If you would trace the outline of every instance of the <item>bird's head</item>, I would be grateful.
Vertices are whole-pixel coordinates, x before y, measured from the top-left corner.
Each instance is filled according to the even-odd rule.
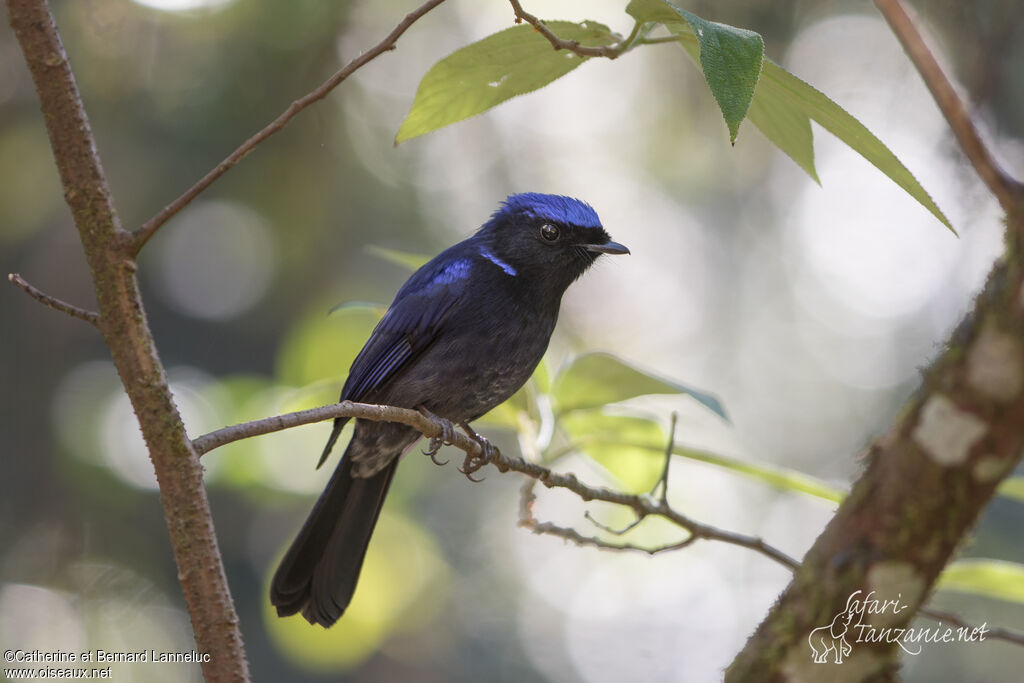
[[[519,277],[543,281],[563,290],[583,273],[602,254],[629,254],[629,250],[623,245],[613,241],[603,227],[594,209],[585,202],[565,196],[534,193],[510,195],[477,234],[482,247],[492,259],[508,267],[506,271]]]

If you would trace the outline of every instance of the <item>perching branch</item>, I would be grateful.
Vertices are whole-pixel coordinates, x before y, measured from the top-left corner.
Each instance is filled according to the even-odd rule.
[[[464,433],[447,431],[448,444],[463,451],[473,460],[485,459],[503,472],[516,471],[531,477],[522,486],[519,510],[519,526],[538,534],[556,536],[579,545],[614,551],[630,551],[653,555],[685,548],[700,540],[713,540],[754,550],[793,571],[800,566],[797,561],[755,537],[737,534],[699,523],[673,510],[668,502],[666,490],[656,501],[654,494],[667,480],[674,442],[674,430],[672,428],[666,449],[666,463],[662,474],[649,495],[626,494],[583,484],[572,474],[558,474],[543,466],[504,456],[495,447],[490,458],[486,458],[479,442]],[[683,540],[654,547],[646,547],[624,542],[615,542],[582,534],[575,529],[539,521],[532,512],[536,497],[535,488],[540,481],[550,488],[567,488],[585,501],[599,500],[629,507],[636,515],[636,520],[622,529],[611,529],[586,512],[585,517],[600,529],[615,535],[626,533],[648,517],[659,516],[673,522],[689,533]],[[340,417],[397,422],[415,428],[428,438],[440,438],[446,434],[444,420],[413,410],[387,406],[343,401],[338,403],[237,424],[202,435],[193,440],[193,448],[201,455],[235,441]],[[955,615],[920,608],[919,615],[959,626],[971,626]],[[1024,636],[1007,629],[993,628],[986,635],[990,638],[1024,645]]]
[[[372,48],[353,59],[318,87],[295,101],[274,120],[243,143],[203,177],[134,232],[132,248],[133,254],[137,254],[159,228],[264,141],[281,130],[299,113],[312,104],[322,99],[342,82],[358,70],[384,53],[395,49],[398,38],[419,19],[445,0],[429,0],[405,16],[387,36]]]
[[[193,439],[193,448],[200,453],[206,453],[215,448],[238,440],[337,417],[352,417],[369,420],[397,422],[413,427],[429,438],[439,438],[447,434],[447,443],[465,452],[468,460],[474,463],[473,471],[486,464],[491,464],[501,472],[515,471],[539,481],[549,488],[562,488],[572,492],[585,501],[598,500],[629,508],[640,518],[663,517],[690,533],[684,541],[654,552],[686,546],[697,540],[719,541],[753,550],[791,569],[798,563],[760,538],[727,531],[697,522],[673,509],[666,500],[615,491],[604,487],[594,487],[584,484],[572,473],[559,473],[541,465],[501,454],[496,447],[487,455],[478,441],[458,431],[448,431],[443,420],[426,416],[417,410],[344,401],[337,404],[266,418],[223,428]],[[537,525],[523,524],[540,533],[554,533],[555,527],[549,525],[538,530]],[[601,545],[597,539],[570,538],[591,545]]]
[[[95,327],[99,327],[99,315],[95,312],[83,309],[46,294],[28,283],[19,274],[13,273],[8,275],[9,281],[37,301],[50,308],[86,322]]]
[[[957,94],[952,84],[925,43],[919,31],[899,0],[875,0],[875,4],[906,51],[945,117],[961,148],[979,176],[998,199],[1005,212],[1012,213],[1024,199],[1024,184],[1007,174],[1000,166],[982,140],[967,111],[965,104]]]

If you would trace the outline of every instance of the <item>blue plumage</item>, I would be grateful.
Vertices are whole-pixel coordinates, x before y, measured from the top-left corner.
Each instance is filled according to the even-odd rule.
[[[417,270],[397,292],[395,299],[353,363],[340,399],[427,410],[464,426],[506,400],[526,382],[543,355],[556,322],[563,292],[602,254],[628,254],[627,248],[610,240],[594,210],[584,202],[564,196],[527,193],[510,196],[473,236],[451,247]],[[328,485],[274,575],[270,597],[280,616],[301,613],[312,623],[330,626],[342,615],[352,597],[368,543],[400,457],[422,435],[402,424],[357,421],[354,435]],[[327,459],[347,419],[338,419],[319,462]]]
[[[601,223],[599,217],[591,206],[583,201],[565,196],[534,193],[523,193],[510,196],[492,216],[492,220],[501,220],[511,214],[520,214],[531,219],[547,221],[584,228],[601,228]]]

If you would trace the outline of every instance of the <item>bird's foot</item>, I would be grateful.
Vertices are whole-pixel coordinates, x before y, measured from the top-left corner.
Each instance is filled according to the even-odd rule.
[[[419,411],[429,418],[439,423],[442,430],[441,436],[431,437],[428,444],[427,449],[422,451],[423,454],[428,456],[435,465],[442,466],[446,465],[449,461],[439,461],[436,456],[442,446],[447,445],[451,445],[455,437],[455,427],[451,421],[444,418],[439,417],[421,405]]]
[[[472,475],[492,460],[497,453],[497,450],[490,441],[473,430],[471,426],[463,421],[460,425],[470,438],[476,442],[480,446],[481,454],[477,455],[467,453],[460,471],[469,479],[474,482],[479,482],[484,478],[476,479]]]

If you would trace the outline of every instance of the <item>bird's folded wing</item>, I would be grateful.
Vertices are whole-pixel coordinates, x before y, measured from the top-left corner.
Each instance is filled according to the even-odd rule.
[[[364,400],[373,394],[432,345],[452,309],[462,296],[462,284],[445,282],[431,285],[422,290],[406,293],[395,301],[380,322],[354,362],[342,393],[342,400]]]

